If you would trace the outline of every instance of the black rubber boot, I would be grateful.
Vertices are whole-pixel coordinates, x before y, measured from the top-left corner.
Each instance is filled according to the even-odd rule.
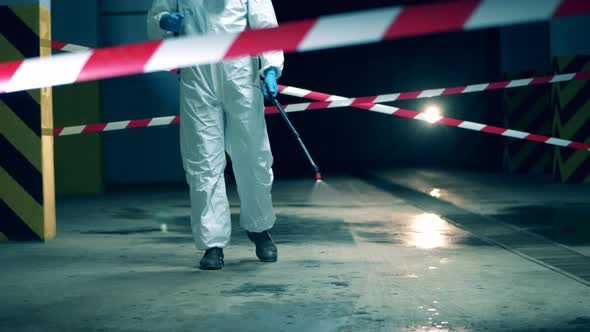
[[[206,251],[202,258],[200,262],[200,269],[205,270],[221,270],[224,265],[224,256],[222,248],[211,248]]]
[[[249,238],[256,246],[256,254],[259,259],[263,262],[277,262],[278,258],[277,248],[272,239],[268,230],[260,233],[246,232]]]

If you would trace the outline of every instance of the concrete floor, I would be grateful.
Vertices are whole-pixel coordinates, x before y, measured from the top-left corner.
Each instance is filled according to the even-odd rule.
[[[258,263],[252,247],[237,224],[237,196],[232,192],[235,225],[232,245],[226,249],[226,267],[222,271],[208,272],[195,269],[201,254],[194,249],[189,229],[187,192],[173,190],[58,199],[59,238],[47,243],[0,243],[0,331],[481,331],[590,331],[590,288],[582,269],[567,270],[574,262],[583,267],[590,252],[589,213],[590,187],[556,185],[541,179],[422,170],[377,172],[370,176],[327,178],[328,185],[315,186],[308,180],[278,180],[273,191],[279,222],[273,233],[279,245],[280,262],[273,264]],[[540,257],[513,242],[524,237],[497,236],[499,231],[535,237],[535,247],[555,245],[576,257],[563,269],[549,259],[551,252]]]

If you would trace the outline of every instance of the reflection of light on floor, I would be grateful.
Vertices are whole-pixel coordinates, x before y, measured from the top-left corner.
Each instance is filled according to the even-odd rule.
[[[441,196],[441,190],[437,188],[433,189],[432,190],[429,194],[433,197],[438,198],[442,197]]]
[[[424,249],[431,249],[447,246],[447,240],[444,233],[448,228],[448,223],[438,216],[439,215],[425,213],[417,216],[413,222],[412,227],[414,231],[412,235],[412,245]]]
[[[446,332],[450,331],[442,326],[437,325],[435,328],[430,327],[426,326],[423,326],[422,329],[416,331],[427,332]]]
[[[433,306],[418,306],[417,309],[426,311],[424,313],[427,317],[427,321],[420,326],[412,326],[410,331],[435,332],[447,332],[451,331],[448,328],[449,322],[440,318],[440,314],[438,309]],[[464,332],[463,327],[458,329],[452,331],[460,331]],[[437,305],[439,302],[435,300],[431,302]]]

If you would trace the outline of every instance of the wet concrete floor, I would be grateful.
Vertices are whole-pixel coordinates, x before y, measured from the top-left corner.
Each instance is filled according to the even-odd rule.
[[[343,176],[326,179],[329,185],[315,185],[309,180],[277,180],[273,196],[279,221],[273,233],[279,247],[280,260],[275,264],[261,264],[237,222],[239,211],[235,192],[230,193],[234,215],[233,242],[226,250],[226,268],[213,273],[196,269],[201,254],[194,249],[189,226],[187,192],[174,190],[136,193],[123,193],[58,199],[59,238],[47,243],[0,243],[0,331],[524,331],[590,331],[590,289],[584,278],[553,267],[553,261],[538,260],[510,246],[516,237],[494,237],[508,229],[536,236],[535,248],[545,243],[557,245],[579,255],[578,260],[588,256],[590,234],[579,234],[588,227],[588,186],[563,186],[537,179],[518,180],[502,176],[420,170],[377,172],[370,177]],[[449,217],[450,208],[413,195],[413,191],[467,212]],[[382,182],[394,183],[397,187],[386,187]],[[489,226],[482,228],[481,215]]]

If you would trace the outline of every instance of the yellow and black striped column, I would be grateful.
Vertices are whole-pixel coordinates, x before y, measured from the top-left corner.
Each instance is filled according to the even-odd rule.
[[[53,136],[42,134],[51,132],[53,127],[52,94],[51,87],[39,90],[6,94],[0,94],[0,240],[47,240],[55,236],[55,203],[53,149]],[[40,56],[50,56],[51,25],[50,2],[46,0],[40,1],[19,1],[32,4],[28,5],[0,6],[0,62]]]
[[[590,80],[578,80],[554,85],[553,96],[554,114],[553,135],[562,138],[582,142],[590,143]],[[555,153],[553,170],[556,177],[563,182],[572,183],[590,183],[590,152],[566,149],[557,149]],[[590,56],[564,56],[555,58],[554,65],[555,73],[569,73],[590,70]]]
[[[503,95],[503,101],[504,123],[505,127],[546,135],[551,134],[552,126],[553,110],[551,106],[551,88],[547,85],[537,85],[514,89],[505,89]],[[546,145],[520,140],[508,140],[505,145],[503,162],[505,170],[512,174],[551,174],[553,158],[553,148]],[[506,77],[508,80],[523,77],[541,76],[543,74],[527,72]]]

